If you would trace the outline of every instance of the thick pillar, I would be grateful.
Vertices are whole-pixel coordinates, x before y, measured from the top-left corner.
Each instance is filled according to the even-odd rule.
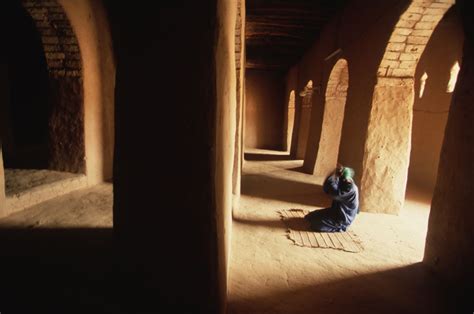
[[[2,139],[5,135],[6,129],[5,125],[6,121],[4,118],[7,105],[9,101],[8,78],[7,66],[3,62],[4,58],[3,54],[0,54],[2,60],[0,60],[0,218],[5,216],[7,214],[5,190],[5,179],[3,159],[2,146]]]
[[[474,279],[474,230],[472,226],[474,219],[474,213],[472,204],[474,169],[473,163],[474,157],[474,129],[472,125],[474,120],[474,95],[473,91],[474,81],[474,24],[467,8],[462,10],[465,21],[465,39],[463,60],[456,87],[452,98],[439,165],[437,182],[434,193],[430,215],[424,261],[430,265],[436,274],[451,284],[450,290],[460,294],[456,298],[456,305],[464,301],[470,302],[470,308],[452,310],[457,313],[472,312],[472,289],[469,289]]]
[[[6,212],[6,205],[5,186],[5,178],[3,160],[1,144],[1,141],[0,144],[0,218],[4,217],[7,213]]]
[[[364,170],[361,182],[361,210],[371,212],[398,214],[404,203],[406,186],[410,156],[411,134],[414,97],[414,80],[410,78],[405,79],[397,78],[379,78],[377,84],[374,89],[371,113],[369,119],[367,135],[365,146],[363,165]]]
[[[308,147],[305,160],[305,168],[311,173],[318,176],[326,176],[334,170],[338,161],[339,149],[341,137],[348,86],[349,86],[349,78],[348,65],[346,59],[340,59],[333,68],[330,75],[326,89],[325,97],[324,110],[318,147],[312,150]],[[316,156],[310,156],[313,150]],[[317,159],[314,161],[314,157]]]
[[[216,302],[218,306],[218,312],[225,313],[226,309],[227,288],[229,259],[231,253],[230,248],[231,244],[233,196],[232,184],[233,164],[235,154],[236,128],[237,121],[236,86],[236,66],[234,54],[235,48],[235,27],[237,12],[237,0],[218,0],[217,14],[221,24],[218,30],[217,46],[215,60],[217,102],[215,116],[215,153],[213,162],[215,162],[214,177],[210,179],[214,181],[215,211],[216,226],[217,234],[210,241],[217,241],[217,250],[213,253],[218,261],[217,274],[213,274],[217,282],[211,283],[218,287]]]
[[[310,127],[311,115],[313,99],[313,82],[310,80],[305,87],[303,91],[299,92],[299,96],[301,97],[301,105],[297,137],[296,159],[304,159],[306,152]]]
[[[64,9],[74,30],[81,52],[83,67],[84,105],[84,126],[85,164],[88,183],[92,185],[111,179],[113,170],[114,136],[114,99],[115,77],[115,62],[112,47],[112,42],[107,14],[101,1],[86,0],[76,1],[58,0]]]
[[[284,122],[283,145],[283,150],[288,152],[291,146],[291,141],[294,127],[295,111],[295,91],[291,90],[289,94],[286,99],[287,99],[287,106],[285,111]]]
[[[361,210],[365,211],[398,214],[404,203],[410,155],[414,97],[414,79],[417,63],[424,51],[433,31],[448,9],[454,4],[454,0],[413,0],[401,16],[394,29],[388,43],[377,73],[378,79],[374,90],[369,120],[362,168],[361,191]]]
[[[235,45],[236,78],[236,127],[235,134],[233,176],[233,182],[234,208],[238,207],[239,200],[241,192],[241,176],[243,152],[243,125],[244,103],[245,59],[245,1],[241,0],[237,0],[237,9]]]
[[[236,101],[234,40],[236,1],[213,0],[204,2],[190,1],[162,4],[143,2],[137,5],[115,1],[110,2],[110,15],[117,62],[116,101],[116,138],[114,166],[114,231],[117,241],[118,262],[123,269],[124,277],[130,276],[124,284],[130,303],[136,305],[138,311],[146,307],[147,312],[207,313],[221,313],[225,302],[232,196],[232,171],[235,133]]]
[[[284,119],[283,138],[283,150],[291,152],[293,144],[293,135],[295,132],[296,105],[297,91],[297,83],[298,75],[296,66],[293,66],[288,72],[286,79],[286,98],[287,102],[285,105],[286,107]]]

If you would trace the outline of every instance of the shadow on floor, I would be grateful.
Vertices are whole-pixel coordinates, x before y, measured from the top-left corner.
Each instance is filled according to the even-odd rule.
[[[288,168],[287,170],[301,173],[308,174],[308,173],[304,171],[304,167],[302,166],[297,166],[299,167]]]
[[[275,161],[292,160],[292,159],[289,154],[290,153],[282,154],[274,154],[268,153],[264,154],[260,153],[245,153],[244,155],[244,159],[250,161]]]
[[[331,203],[330,199],[323,193],[321,185],[289,180],[261,174],[244,174],[242,177],[242,194],[245,195],[267,199],[281,201],[318,207],[329,207]]]
[[[44,313],[108,313],[112,314],[131,313],[164,313],[163,303],[160,297],[160,292],[170,287],[161,287],[159,275],[150,273],[148,269],[139,263],[146,264],[147,260],[125,250],[115,242],[112,229],[41,229],[0,229],[0,312],[9,314]],[[158,261],[154,268],[160,269]]]
[[[302,288],[290,288],[286,291],[270,292],[265,295],[265,291],[259,291],[259,296],[231,301],[228,306],[230,314],[275,313],[290,313],[294,314],[311,313],[345,314],[358,313],[370,314],[374,313],[391,313],[395,314],[404,313],[465,313],[471,305],[461,302],[463,296],[448,295],[448,291],[428,270],[421,262],[406,267],[365,275],[359,276]]]
[[[115,279],[113,275],[112,250],[112,229],[0,229],[0,276],[2,284],[0,286],[0,305],[2,313],[78,313],[81,309],[90,308],[109,313],[118,308],[113,306],[115,291],[111,288]]]
[[[254,220],[246,219],[238,217],[234,217],[232,221],[252,226],[261,226],[270,228],[274,229],[276,228],[287,229],[287,225],[280,219],[276,218],[273,220]],[[293,227],[290,229],[297,231],[311,231],[310,226],[308,222],[302,218],[286,218],[287,224]]]

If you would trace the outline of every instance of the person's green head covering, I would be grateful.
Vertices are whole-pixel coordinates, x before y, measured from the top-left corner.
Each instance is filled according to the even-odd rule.
[[[352,180],[354,176],[355,172],[352,168],[346,167],[344,167],[342,171],[341,177],[346,180]]]

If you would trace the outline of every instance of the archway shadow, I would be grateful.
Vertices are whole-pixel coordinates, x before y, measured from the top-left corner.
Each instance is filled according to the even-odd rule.
[[[261,227],[261,226],[270,228],[274,229],[278,228],[283,229],[287,229],[287,226],[291,226],[291,230],[298,231],[311,231],[309,222],[302,218],[285,218],[285,222],[279,218],[271,219],[273,220],[267,219],[256,219],[252,220],[234,216],[232,221],[247,225]]]
[[[136,313],[151,300],[157,303],[156,287],[153,283],[159,282],[155,274],[148,273],[143,269],[133,268],[129,260],[140,260],[138,256],[129,257],[115,237],[112,228],[60,228],[56,229],[36,228],[0,228],[0,276],[1,280],[0,291],[0,312],[6,313]]]
[[[265,199],[282,201],[286,202],[306,205],[318,207],[328,207],[332,201],[323,193],[321,185],[303,182],[295,181],[287,179],[274,177],[263,174],[244,174],[242,177],[242,194]]]
[[[471,301],[467,301],[467,292],[463,295],[454,295],[439,281],[434,277],[423,263],[418,263],[408,266],[319,284],[311,285],[301,288],[284,287],[278,290],[274,288],[267,291],[260,291],[251,297],[245,297],[229,301],[229,314],[238,313],[291,313],[295,314],[302,313],[389,313],[463,313],[472,306]]]
[[[275,161],[292,160],[292,159],[289,154],[290,153],[281,154],[277,154],[265,153],[267,154],[259,153],[245,153],[244,156],[245,160],[252,161]]]
[[[299,167],[288,168],[287,170],[301,173],[308,174],[308,173],[304,171],[304,167],[302,166],[297,166]]]

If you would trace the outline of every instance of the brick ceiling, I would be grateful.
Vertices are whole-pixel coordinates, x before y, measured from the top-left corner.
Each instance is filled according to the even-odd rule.
[[[317,38],[324,25],[342,9],[347,0],[246,0],[246,67],[250,69],[275,70],[285,70],[297,62]]]

